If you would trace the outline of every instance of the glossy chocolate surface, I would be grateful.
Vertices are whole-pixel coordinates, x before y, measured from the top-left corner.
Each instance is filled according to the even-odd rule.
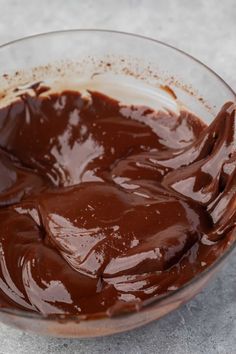
[[[234,240],[236,191],[235,120],[235,105],[227,102],[208,128],[199,119],[183,110],[178,117],[173,113],[156,112],[147,107],[124,106],[115,100],[97,92],[90,92],[90,98],[85,98],[77,91],[66,91],[56,94],[46,94],[35,84],[29,93],[20,94],[17,101],[0,109],[0,271],[0,306],[34,311],[47,315],[63,314],[110,315],[139,308],[143,303],[180,287],[215,261]]]

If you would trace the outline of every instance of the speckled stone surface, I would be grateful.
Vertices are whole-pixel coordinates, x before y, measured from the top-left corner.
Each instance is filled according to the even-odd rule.
[[[166,42],[180,48],[198,58],[218,73],[236,91],[236,0],[192,0],[81,0],[0,0],[0,44],[27,35],[53,30],[73,28],[104,28],[132,32],[149,36]],[[232,354],[236,353],[236,251],[234,251],[224,268],[206,289],[188,304],[160,320],[139,329],[119,335],[104,338],[88,340],[70,340],[47,338],[25,333],[0,324],[0,353],[12,354],[19,353],[36,354],[55,353],[129,353],[194,354],[207,353]]]

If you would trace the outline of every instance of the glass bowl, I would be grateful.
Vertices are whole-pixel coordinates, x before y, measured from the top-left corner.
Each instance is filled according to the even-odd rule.
[[[195,59],[181,51],[158,41],[143,37],[119,32],[99,30],[70,30],[37,35],[9,43],[0,47],[0,98],[12,100],[14,96],[14,88],[19,87],[23,88],[35,82],[41,81],[52,84],[56,88],[70,86],[81,88],[95,88],[117,97],[124,101],[147,103],[158,108],[169,109],[178,111],[182,106],[190,110],[209,124],[217,112],[226,101],[236,101],[236,95],[224,81],[207,67]],[[223,264],[235,246],[235,239],[233,234],[233,241],[220,257],[209,267],[179,289],[157,298],[145,306],[139,311],[108,318],[99,316],[92,319],[85,319],[81,316],[61,318],[49,318],[33,313],[0,308],[0,320],[5,323],[21,329],[41,334],[60,337],[75,337],[82,338],[103,336],[126,331],[160,318],[189,300],[199,292],[213,276]]]

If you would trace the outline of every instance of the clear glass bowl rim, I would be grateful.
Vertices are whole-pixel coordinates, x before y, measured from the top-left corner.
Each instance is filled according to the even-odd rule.
[[[236,102],[236,92],[213,70],[199,60],[184,51],[164,42],[142,35],[121,31],[102,29],[97,29],[90,28],[86,29],[69,29],[44,32],[16,39],[0,45],[0,55],[1,53],[1,49],[12,46],[17,43],[28,41],[43,37],[55,36],[64,34],[77,33],[103,33],[132,37],[145,40],[161,46],[166,47],[188,58],[209,72],[219,80],[232,95]],[[166,294],[159,296],[143,306],[139,311],[144,311],[148,308],[159,303],[166,299],[170,299],[178,294],[181,294],[185,289],[189,288],[199,280],[217,268],[223,263],[236,247],[236,238],[226,251],[214,262],[212,264],[181,287]],[[35,312],[20,310],[16,309],[0,308],[0,312],[21,317],[40,320],[55,321],[55,319],[60,318],[60,315],[50,316],[44,316]],[[109,317],[103,316],[100,317],[98,313],[94,316],[86,318],[84,315],[65,315],[66,319],[79,321],[84,320],[88,321],[91,320],[99,320],[100,318],[109,320]],[[122,316],[128,316],[133,315],[134,311],[119,315]]]

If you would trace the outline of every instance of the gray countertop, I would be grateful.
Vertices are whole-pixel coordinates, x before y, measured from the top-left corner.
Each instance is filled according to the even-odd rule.
[[[0,44],[27,35],[53,30],[73,28],[104,28],[132,32],[149,36],[169,43],[191,54],[205,63],[218,73],[236,91],[236,0],[196,0],[192,1],[186,0],[70,0],[0,0]],[[26,333],[0,324],[0,353],[38,353],[148,353],[168,353],[183,354],[218,353],[222,354],[236,353],[236,263],[234,259],[236,251],[234,251],[224,268],[206,289],[194,299],[186,305],[162,319],[139,329],[126,333],[104,338],[88,340],[71,340],[47,338]]]

